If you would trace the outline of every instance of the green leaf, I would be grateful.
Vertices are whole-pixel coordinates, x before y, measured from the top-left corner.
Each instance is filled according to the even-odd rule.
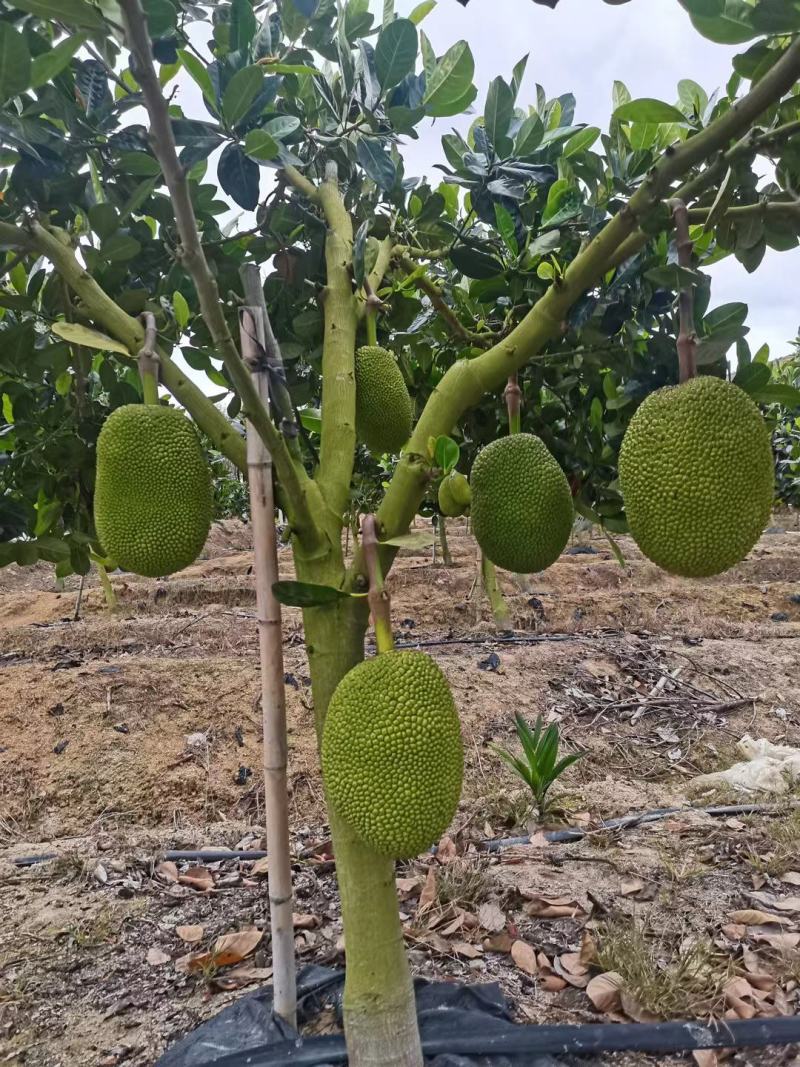
[[[587,150],[597,139],[601,133],[600,129],[596,127],[588,127],[575,134],[567,140],[563,147],[562,154],[563,159]]]
[[[230,13],[230,46],[232,52],[240,52],[246,56],[250,55],[250,49],[258,30],[258,23],[253,8],[251,0],[233,0]]]
[[[745,322],[749,309],[747,304],[743,302],[730,302],[716,308],[707,314],[702,321],[705,334],[710,334],[717,331],[741,327]]]
[[[177,22],[177,12],[170,0],[143,0],[143,7],[146,12],[148,33],[151,39],[155,39],[168,36],[175,30]]]
[[[247,155],[257,160],[270,161],[278,158],[280,151],[280,145],[269,133],[261,129],[248,131],[244,143],[244,150]]]
[[[524,120],[516,136],[515,143],[515,152],[517,156],[524,156],[532,154],[540,145],[545,132],[543,124],[538,114],[533,114]]]
[[[513,255],[517,255],[519,251],[514,220],[509,211],[501,203],[494,204],[497,228],[504,242],[509,250]]]
[[[414,71],[418,48],[418,34],[414,22],[409,19],[401,18],[389,23],[380,33],[375,46],[375,68],[381,87],[384,91],[398,85],[410,73]]]
[[[5,101],[26,91],[29,87],[31,75],[31,58],[26,38],[7,23],[0,21],[0,101]]]
[[[445,435],[441,435],[436,439],[433,452],[434,463],[445,475],[450,473],[456,466],[459,461],[460,455],[460,449],[458,444],[451,438]]]
[[[52,332],[69,343],[109,352],[130,356],[129,350],[122,344],[112,338],[90,328],[76,323],[56,322],[51,327]]]
[[[305,64],[299,64],[285,63],[278,61],[272,62],[263,62],[259,64],[260,68],[269,73],[279,74],[312,75],[321,75],[321,72],[315,67]]]
[[[657,124],[668,123],[687,124],[687,120],[683,113],[673,106],[656,99],[646,98],[639,98],[622,105],[615,110],[613,117],[621,122]]]
[[[301,123],[299,118],[293,115],[281,115],[273,118],[266,122],[261,128],[265,132],[274,138],[279,140],[292,134],[300,128]]]
[[[388,192],[394,187],[397,175],[395,165],[385,148],[383,142],[375,138],[361,137],[358,142],[356,149],[356,153],[358,161],[366,173],[378,187]]]
[[[215,113],[217,112],[217,101],[214,87],[205,65],[191,53],[185,50],[179,50],[178,54],[184,68],[201,90],[206,101]]]
[[[630,102],[631,98],[630,92],[622,81],[615,80],[613,85],[612,98],[612,106],[615,111],[620,107]]]
[[[503,271],[503,264],[493,256],[464,245],[454,248],[449,257],[456,268],[467,277],[475,279],[483,279],[494,278]]]
[[[220,156],[217,173],[222,188],[238,205],[246,210],[254,210],[258,206],[260,182],[259,166],[247,156],[239,144],[229,143],[223,150]]]
[[[748,390],[752,399],[762,404],[777,404],[790,409],[800,407],[800,389],[788,384],[776,383],[771,383],[758,388]],[[763,364],[752,364],[756,366],[763,366]]]
[[[759,0],[758,4],[751,10],[750,17],[754,29],[760,33],[780,35],[791,34],[800,31],[800,7],[795,0]]]
[[[333,587],[318,584],[287,580],[274,582],[271,588],[276,599],[283,605],[303,608],[328,605],[342,599],[348,599],[350,594]]]
[[[755,392],[761,390],[770,383],[771,371],[769,367],[762,363],[752,362],[739,368],[733,380],[736,385],[751,395]]]
[[[462,101],[470,90],[474,71],[474,61],[468,42],[461,40],[452,46],[437,63],[428,81],[423,103],[427,114],[433,117],[447,117],[459,113]]]
[[[433,11],[437,4],[437,0],[422,0],[422,2],[416,5],[414,9],[410,12],[409,18],[415,25],[419,25],[431,11]]]
[[[32,62],[31,75],[31,88],[38,88],[51,81],[66,68],[72,58],[85,42],[87,38],[82,34],[76,34],[67,38],[50,50],[34,58]]]
[[[101,247],[101,252],[104,257],[111,262],[125,262],[131,260],[137,256],[141,250],[141,243],[131,236],[124,234],[117,234],[104,241]]]
[[[381,544],[389,545],[396,548],[412,550],[419,550],[429,548],[435,543],[436,537],[433,531],[421,530],[400,535],[381,541]]]
[[[515,65],[512,72],[511,85],[511,89],[514,100],[517,98],[527,66],[529,55],[525,54]]]
[[[229,82],[222,99],[222,113],[229,125],[234,126],[247,114],[262,85],[264,77],[263,69],[257,65],[250,65],[236,72]]]
[[[513,96],[511,88],[507,85],[501,77],[496,77],[490,84],[487,95],[484,116],[484,123],[487,136],[490,142],[501,156],[507,154],[500,149],[501,142],[505,140],[510,124],[513,112]]]
[[[173,295],[173,310],[178,327],[182,332],[186,327],[190,319],[190,309],[188,303],[182,293],[176,290]]]
[[[758,35],[752,23],[753,8],[744,0],[679,0],[680,5],[689,13],[694,28],[705,37],[719,44],[740,44]]]
[[[304,428],[309,431],[320,434],[322,425],[321,414],[319,410],[307,408],[300,411],[300,420]]]
[[[700,278],[697,271],[674,264],[653,268],[644,272],[644,277],[655,285],[661,287],[676,290],[697,284]]]
[[[98,8],[88,3],[84,0],[14,0],[13,7],[49,20],[57,19],[79,29],[100,30],[105,29],[105,22]]]

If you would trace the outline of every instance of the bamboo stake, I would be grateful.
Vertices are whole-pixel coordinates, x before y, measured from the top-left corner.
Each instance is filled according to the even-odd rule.
[[[292,883],[288,804],[286,719],[281,609],[271,590],[278,578],[278,569],[271,456],[259,434],[248,419],[247,424],[247,454],[254,550],[254,562],[262,692],[263,751],[270,915],[272,939],[274,1012],[294,1027],[296,1023],[296,980],[294,950]],[[254,386],[265,404],[268,396],[268,378],[263,359],[263,349],[258,340],[259,308],[244,308],[240,317],[242,357],[251,371]]]

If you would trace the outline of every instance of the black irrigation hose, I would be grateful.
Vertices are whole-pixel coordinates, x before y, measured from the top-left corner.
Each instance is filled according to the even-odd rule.
[[[691,1021],[660,1023],[510,1026],[495,1033],[483,1026],[472,1031],[462,1026],[455,1032],[422,1038],[422,1049],[426,1056],[445,1054],[470,1056],[558,1054],[562,1055],[625,1051],[652,1053],[672,1053],[703,1049],[726,1048],[760,1048],[800,1041],[800,1017],[781,1017],[766,1019],[733,1021],[717,1026]],[[321,1064],[346,1064],[347,1054],[344,1039],[339,1036],[323,1036],[301,1043],[291,1040],[233,1053],[213,1060],[213,1067],[317,1067]]]
[[[597,827],[590,829],[576,827],[553,831],[546,831],[544,835],[549,843],[568,843],[578,841],[594,833],[605,830],[622,830],[662,820],[670,815],[691,812],[700,812],[715,817],[751,814],[768,814],[772,809],[768,806],[756,804],[742,804],[701,808],[683,807],[664,808],[617,818],[600,822]],[[161,858],[170,861],[191,861],[214,862],[237,859],[242,860],[256,860],[267,856],[267,852],[262,850],[201,849],[197,850],[167,850]],[[511,847],[530,844],[530,835],[515,837],[484,841],[479,846],[483,851],[492,852]],[[27,867],[59,858],[56,853],[11,858],[11,863],[18,867]]]

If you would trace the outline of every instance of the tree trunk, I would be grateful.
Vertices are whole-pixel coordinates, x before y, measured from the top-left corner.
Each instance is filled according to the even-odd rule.
[[[437,521],[439,538],[442,552],[442,560],[445,567],[453,567],[453,562],[449,547],[446,528],[446,519],[443,515],[439,515]]]
[[[423,1067],[417,1021],[414,994],[403,938],[395,881],[395,862],[366,847],[328,804],[328,808],[342,909],[346,957],[346,977],[344,997],[344,1020],[350,1067]],[[367,619],[364,601],[341,601],[329,607],[307,609],[304,613],[305,632],[310,665],[317,732],[321,736],[329,700],[340,679],[363,658],[363,643]]]
[[[498,630],[505,631],[512,629],[511,618],[498,581],[495,566],[485,555],[481,554],[481,575],[484,589],[491,608],[495,624]]]

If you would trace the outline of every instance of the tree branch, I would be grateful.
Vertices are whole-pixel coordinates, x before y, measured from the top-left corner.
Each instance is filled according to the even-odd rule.
[[[135,64],[135,74],[142,91],[151,126],[150,135],[155,155],[160,164],[169,192],[181,242],[179,257],[194,281],[204,319],[242,402],[243,412],[258,432],[271,454],[277,475],[284,489],[286,505],[293,531],[307,547],[320,540],[320,534],[307,503],[306,495],[308,476],[300,463],[293,460],[282,436],[274,425],[239,354],[227,323],[216,282],[205,257],[191,200],[186,172],[179,161],[168,108],[155,68],[145,15],[140,0],[120,0],[128,45]]]
[[[749,93],[697,135],[667,151],[623,209],[614,216],[571,263],[562,278],[553,284],[508,336],[486,352],[470,360],[460,360],[448,370],[431,395],[391,481],[377,516],[384,539],[406,530],[426,489],[428,473],[427,444],[429,438],[448,433],[466,410],[478,403],[483,393],[497,390],[504,380],[564,330],[564,317],[575,301],[602,278],[617,250],[670,192],[673,183],[704,160],[725,149],[735,137],[740,137],[770,105],[792,89],[800,73],[800,42],[799,38]],[[353,567],[363,576],[363,561],[357,557]]]
[[[50,230],[35,221],[28,232],[18,231],[17,245],[22,243],[48,258],[67,285],[79,298],[92,320],[127,348],[133,361],[144,343],[145,332],[141,322],[127,314],[106,294],[78,260],[67,236],[63,231]],[[230,422],[172,360],[162,353],[160,357],[161,381],[186,409],[200,428],[227,457],[243,472],[247,471],[245,440],[239,436]],[[6,241],[9,237],[8,231],[16,229],[0,223],[0,240]]]
[[[286,166],[283,171],[288,183],[299,192],[311,201],[316,203],[319,199],[317,186],[309,179],[293,166]]]
[[[492,338],[469,330],[459,319],[453,310],[447,303],[441,288],[426,274],[424,268],[405,255],[397,257],[400,265],[409,276],[409,280],[428,296],[432,304],[447,325],[451,333],[457,338],[471,345],[482,348],[488,348],[492,343]]]
[[[679,292],[679,332],[677,340],[677,350],[679,362],[679,381],[683,383],[696,376],[697,370],[696,359],[697,337],[694,326],[694,288],[691,280],[687,283],[682,283]],[[685,203],[679,199],[671,199],[670,204],[676,232],[676,238],[679,266],[690,270],[692,263],[693,244],[689,230],[689,214]]]

